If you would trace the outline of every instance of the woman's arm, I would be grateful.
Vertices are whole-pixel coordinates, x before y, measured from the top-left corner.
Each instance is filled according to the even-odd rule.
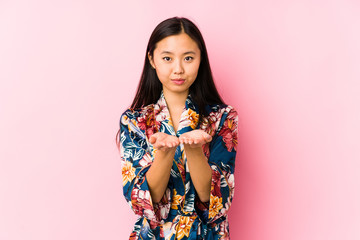
[[[203,151],[202,146],[203,145],[212,140],[211,136],[205,132],[201,130],[194,130],[183,134],[180,137],[180,142],[184,144],[184,148],[186,155],[189,168],[190,175],[195,188],[199,198],[203,202],[209,202],[210,198],[211,183],[212,171],[208,163],[208,160]]]
[[[154,161],[151,166],[147,173],[146,180],[147,178],[149,189],[151,194],[152,202],[157,203],[160,201],[164,194],[169,181],[171,166],[172,168],[172,161],[174,157],[175,150],[171,150],[167,151],[157,151]]]
[[[172,166],[176,148],[179,144],[179,140],[174,136],[169,135],[161,132],[158,132],[151,136],[149,140],[151,144],[155,147],[156,151],[154,160],[152,164],[147,173],[146,177],[151,195],[152,201],[157,204],[163,197],[169,181],[171,168]]]
[[[192,148],[186,144],[184,147],[187,158],[188,165],[191,178],[199,198],[203,202],[207,202],[210,200],[210,196],[211,182],[212,171],[207,161],[208,161],[206,157],[203,152],[202,147]]]

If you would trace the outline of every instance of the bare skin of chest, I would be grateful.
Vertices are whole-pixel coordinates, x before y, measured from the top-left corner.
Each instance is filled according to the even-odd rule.
[[[174,127],[175,132],[177,132],[177,131],[179,124],[179,123],[183,109],[184,108],[179,108],[175,109],[169,109],[169,111],[172,123]]]

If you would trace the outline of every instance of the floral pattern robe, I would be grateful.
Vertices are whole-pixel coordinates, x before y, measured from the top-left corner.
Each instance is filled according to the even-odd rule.
[[[129,205],[138,217],[129,240],[141,239],[148,240],[158,239],[171,240],[180,239],[184,240],[189,239],[230,239],[227,214],[234,194],[234,173],[237,139],[237,124],[238,120],[237,113],[234,108],[228,105],[208,105],[206,108],[210,115],[199,125],[199,114],[196,106],[189,95],[186,100],[185,107],[182,113],[177,133],[174,129],[163,93],[156,104],[151,104],[140,109],[128,109],[121,115],[120,124],[120,154],[122,162],[123,193]],[[206,203],[200,201],[198,197],[190,176],[185,152],[182,143],[177,148],[175,154],[167,188],[164,195],[159,203],[153,203],[151,197],[146,177],[147,172],[152,164],[156,150],[148,141],[151,135],[159,131],[179,137],[180,135],[194,129],[202,129],[212,136],[212,141],[203,146],[203,151],[208,159],[208,163],[212,170],[212,177],[210,197],[210,201]]]

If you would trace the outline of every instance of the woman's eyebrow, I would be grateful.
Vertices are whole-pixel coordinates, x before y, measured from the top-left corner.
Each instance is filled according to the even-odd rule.
[[[183,54],[183,55],[190,54],[197,54],[193,51],[188,51],[184,53]],[[173,52],[167,51],[162,51],[161,54],[173,54]]]

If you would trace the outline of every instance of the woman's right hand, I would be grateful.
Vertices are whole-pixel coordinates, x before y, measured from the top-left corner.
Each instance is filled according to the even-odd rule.
[[[175,148],[180,144],[179,140],[177,137],[161,132],[157,132],[150,137],[149,141],[155,148],[159,150],[164,151]]]

